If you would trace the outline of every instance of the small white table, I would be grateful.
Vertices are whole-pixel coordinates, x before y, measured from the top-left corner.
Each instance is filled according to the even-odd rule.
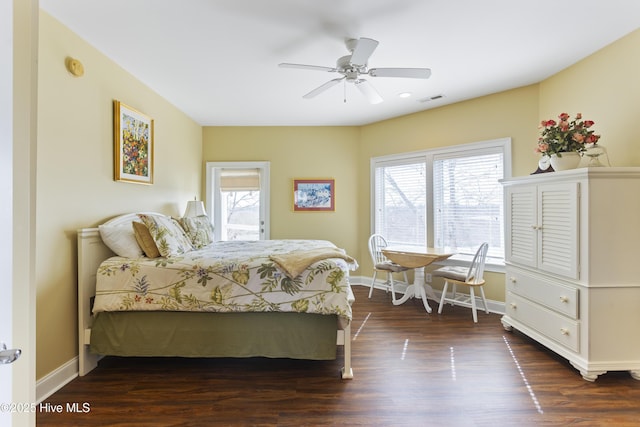
[[[414,269],[414,283],[408,286],[402,299],[392,301],[394,305],[399,305],[404,303],[409,299],[415,297],[421,299],[427,313],[433,312],[427,301],[427,295],[436,301],[437,299],[432,287],[424,282],[424,267],[434,262],[445,260],[454,254],[443,249],[414,246],[390,246],[382,250],[383,254],[390,260],[395,263],[402,266]]]

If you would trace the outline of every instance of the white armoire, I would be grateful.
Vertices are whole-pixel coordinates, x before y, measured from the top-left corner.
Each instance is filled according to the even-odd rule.
[[[607,168],[587,168],[539,174],[503,180],[505,199],[505,242],[506,284],[505,314],[501,320],[506,330],[515,328],[568,360],[586,380],[592,381],[608,371],[628,370],[633,378],[640,380],[640,168]]]

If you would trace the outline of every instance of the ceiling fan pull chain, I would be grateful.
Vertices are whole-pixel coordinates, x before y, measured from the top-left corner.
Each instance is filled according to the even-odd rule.
[[[345,79],[343,86],[343,98],[344,98],[343,102],[345,103],[347,102],[346,95],[346,81]]]

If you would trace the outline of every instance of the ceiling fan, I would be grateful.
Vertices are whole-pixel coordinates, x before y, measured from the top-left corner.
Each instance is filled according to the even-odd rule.
[[[372,104],[381,103],[383,99],[372,85],[360,76],[365,75],[372,77],[393,77],[426,79],[430,77],[432,71],[427,68],[368,68],[367,62],[380,42],[369,38],[347,39],[346,45],[351,54],[341,57],[337,60],[336,67],[330,67],[290,63],[280,63],[278,67],[312,70],[338,73],[343,76],[331,80],[314,89],[303,96],[306,100],[314,97],[343,81],[347,83],[353,83]]]

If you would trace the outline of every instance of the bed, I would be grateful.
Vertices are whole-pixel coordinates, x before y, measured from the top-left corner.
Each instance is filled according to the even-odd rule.
[[[102,356],[158,357],[261,357],[324,360],[336,359],[338,345],[342,346],[344,362],[341,372],[342,379],[353,379],[351,363],[351,306],[354,300],[349,281],[349,271],[357,268],[357,262],[330,242],[322,240],[285,240],[197,243],[185,225],[184,234],[190,243],[176,252],[167,251],[167,246],[157,236],[166,236],[154,228],[155,221],[176,221],[167,216],[151,212],[121,215],[97,227],[78,230],[79,375],[83,376],[95,368]],[[145,239],[137,234],[138,229],[149,229],[161,254],[147,256]],[[128,240],[128,252],[113,244]],[[116,239],[104,230],[118,230]]]

